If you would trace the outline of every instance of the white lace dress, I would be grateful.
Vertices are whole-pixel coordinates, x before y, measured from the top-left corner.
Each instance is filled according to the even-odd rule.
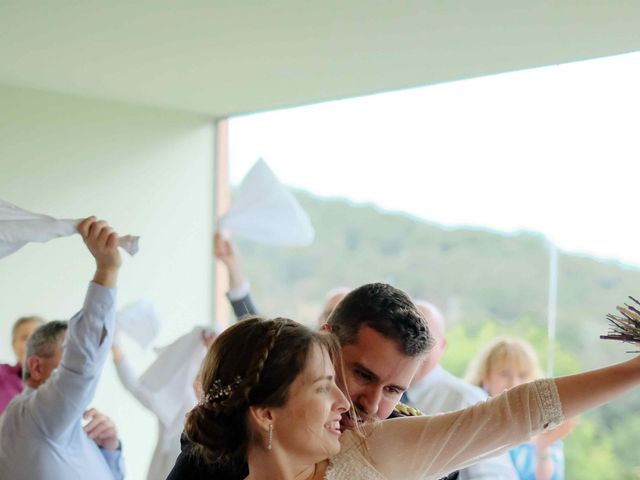
[[[464,410],[428,417],[410,417],[384,421],[367,431],[365,441],[349,431],[342,436],[342,451],[332,459],[325,475],[325,480],[423,480],[438,479],[451,472],[472,464],[484,458],[499,454],[545,430],[553,428],[565,419],[555,383],[552,379],[545,379],[511,389],[503,394]]]

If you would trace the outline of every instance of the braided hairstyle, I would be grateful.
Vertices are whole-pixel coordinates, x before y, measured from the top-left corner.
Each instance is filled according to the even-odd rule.
[[[320,332],[315,332],[296,322],[283,318],[268,320],[258,317],[248,317],[225,330],[216,340],[208,351],[201,370],[203,394],[202,401],[187,414],[185,429],[188,438],[199,446],[196,450],[206,462],[235,463],[245,459],[248,447],[254,439],[247,420],[249,406],[278,407],[287,402],[289,388],[295,379],[304,369],[313,345],[319,345],[327,350],[334,361],[339,354],[339,345],[332,335]]]

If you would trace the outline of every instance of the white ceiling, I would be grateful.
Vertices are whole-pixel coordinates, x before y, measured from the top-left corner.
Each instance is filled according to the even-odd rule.
[[[640,50],[640,0],[433,0],[413,1],[391,0],[335,0],[119,1],[0,0],[0,83],[4,83],[202,113],[216,117],[253,112],[424,85],[465,78]]]

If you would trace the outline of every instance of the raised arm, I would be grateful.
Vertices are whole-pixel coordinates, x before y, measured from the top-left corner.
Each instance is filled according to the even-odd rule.
[[[574,417],[588,410],[608,402],[640,384],[640,356],[631,360],[604,368],[575,375],[523,384],[485,402],[463,410],[433,417],[416,417],[388,420],[372,430],[367,444],[375,465],[384,474],[408,479],[455,470],[474,463],[481,459],[498,453],[529,440],[532,436],[556,426],[567,417]]]
[[[600,406],[616,398],[640,384],[640,355],[622,363],[579,374],[557,378],[556,383],[565,414],[568,418],[576,416],[583,412]]]
[[[535,480],[550,480],[554,478],[564,479],[564,461],[563,444],[559,442],[571,432],[577,423],[578,417],[574,417],[566,420],[556,428],[536,436],[531,441],[534,447],[535,469]]]
[[[478,461],[503,452],[516,445],[525,442],[533,435],[562,421],[563,416],[555,385],[552,380],[543,380],[519,386],[491,399],[462,410],[429,417],[410,417],[388,420],[374,426],[367,441],[367,449],[377,469],[390,478],[417,479],[426,476],[437,476],[466,467]]]
[[[114,344],[112,347],[112,354],[114,363],[118,377],[124,388],[132,394],[132,396],[148,409],[155,413],[154,406],[154,398],[153,393],[143,385],[140,382],[130,363],[126,357],[122,349],[119,345]]]
[[[227,270],[230,290],[232,290],[240,286],[246,282],[241,268],[239,259],[231,242],[220,233],[216,232],[214,236],[214,254],[225,266]]]
[[[234,311],[235,316],[239,319],[247,315],[253,315],[257,314],[257,309],[253,303],[250,293],[250,286],[243,274],[239,259],[231,242],[218,232],[214,237],[214,254],[225,266],[228,272],[229,286],[229,290],[227,296]]]
[[[118,236],[106,223],[91,217],[80,223],[78,229],[96,262],[96,270],[93,280],[89,286],[82,309],[69,322],[61,361],[57,369],[44,384],[40,385],[30,400],[35,420],[46,436],[56,437],[66,431],[72,424],[79,420],[92,399],[111,345],[115,321],[115,288],[121,260],[118,250]]]

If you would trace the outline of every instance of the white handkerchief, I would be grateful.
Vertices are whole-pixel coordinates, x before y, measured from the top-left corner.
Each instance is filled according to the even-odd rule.
[[[315,232],[307,214],[293,195],[277,178],[264,161],[260,159],[254,165],[245,177],[234,195],[231,207],[219,221],[219,230],[228,230],[240,236],[259,242],[277,245],[308,245],[314,240]]]
[[[125,332],[137,343],[144,349],[148,348],[151,343],[156,337],[160,330],[161,324],[158,314],[152,303],[146,300],[139,300],[125,306],[117,312],[116,321],[119,329]]]
[[[202,327],[195,327],[192,331],[179,338],[171,344],[159,350],[157,360],[140,376],[140,383],[154,394],[154,409],[160,420],[166,425],[170,425],[177,415],[184,415],[181,402],[175,400],[182,398],[186,392],[193,388],[193,383],[207,350],[203,344],[203,333],[206,329]]]
[[[0,200],[0,258],[10,255],[30,242],[46,242],[52,239],[71,235],[77,232],[77,225],[82,220],[64,219],[57,219],[46,215],[38,214],[24,210],[8,202]],[[137,254],[139,237],[127,235],[119,238],[119,246],[132,255]]]

